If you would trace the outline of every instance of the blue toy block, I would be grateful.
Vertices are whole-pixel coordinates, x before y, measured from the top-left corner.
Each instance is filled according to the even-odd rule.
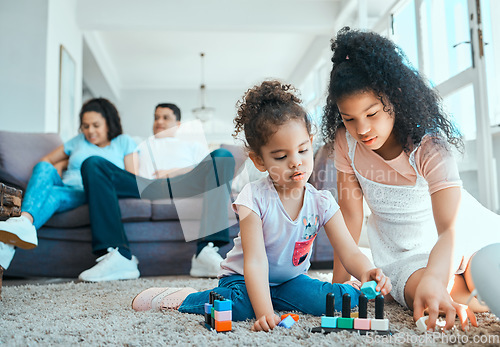
[[[205,303],[204,305],[205,313],[210,314],[211,314],[211,311],[212,305],[208,303]]]
[[[230,300],[215,300],[214,303],[214,307],[216,311],[227,311],[232,310],[232,301]]]
[[[377,282],[373,281],[369,281],[364,283],[361,288],[361,292],[365,294],[368,299],[374,299],[378,294],[379,296],[380,292],[375,290],[376,286],[377,286]]]
[[[288,329],[291,328],[295,323],[295,321],[292,316],[287,316],[286,318],[281,321],[281,322],[277,325]]]
[[[324,316],[322,316],[321,319],[321,327],[324,328],[337,328],[337,321],[338,317]]]

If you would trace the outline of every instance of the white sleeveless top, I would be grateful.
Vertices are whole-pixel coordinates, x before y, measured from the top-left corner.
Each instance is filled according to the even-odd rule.
[[[408,278],[418,269],[426,267],[429,255],[437,240],[437,231],[433,215],[431,199],[427,182],[418,172],[415,164],[414,155],[417,148],[412,151],[409,157],[409,163],[415,171],[417,179],[414,186],[401,186],[382,184],[365,178],[356,170],[354,158],[357,142],[347,131],[346,136],[349,149],[349,156],[353,170],[360,185],[367,203],[372,213],[368,220],[368,235],[375,265],[381,268],[391,280],[393,287],[392,296],[401,304],[406,306],[404,298],[404,287]],[[456,245],[453,260],[453,268],[458,269],[464,257],[469,257],[478,250],[488,244],[500,241],[500,216],[486,209],[462,188],[462,199],[456,223]]]

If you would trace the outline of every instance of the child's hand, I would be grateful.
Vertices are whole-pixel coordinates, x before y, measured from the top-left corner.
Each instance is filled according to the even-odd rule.
[[[385,276],[380,268],[374,268],[368,271],[362,276],[361,281],[363,283],[373,280],[377,282],[377,286],[376,286],[375,290],[379,292],[385,296],[386,295],[392,290],[392,286],[391,282],[389,278]]]
[[[478,326],[476,318],[473,312],[468,306],[457,303],[452,299],[446,288],[439,279],[429,276],[423,275],[415,292],[415,297],[413,302],[414,320],[417,321],[424,313],[424,309],[427,308],[429,313],[429,318],[427,322],[427,328],[431,330],[435,328],[437,318],[440,312],[444,312],[446,316],[446,330],[451,329],[454,325],[457,314],[461,324],[462,330],[467,330],[469,319],[473,326]]]
[[[280,317],[273,313],[274,314],[266,315],[262,316],[256,320],[252,328],[253,331],[264,331],[268,332],[268,331],[273,329],[279,324],[281,320]]]

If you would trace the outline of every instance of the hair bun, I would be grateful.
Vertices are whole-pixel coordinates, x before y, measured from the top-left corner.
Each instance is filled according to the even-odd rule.
[[[288,102],[301,103],[301,99],[297,97],[295,88],[289,84],[282,84],[281,82],[274,80],[269,81],[265,81],[257,88],[250,89],[247,93],[245,99],[246,104],[251,107],[260,108],[271,104],[290,103]]]

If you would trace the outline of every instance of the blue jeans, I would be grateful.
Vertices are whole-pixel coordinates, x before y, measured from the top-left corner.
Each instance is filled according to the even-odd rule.
[[[306,275],[300,275],[295,278],[276,286],[270,286],[270,290],[272,303],[274,310],[288,312],[295,311],[318,316],[325,314],[326,302],[326,295],[333,292],[335,296],[335,311],[342,311],[342,297],[344,293],[349,293],[351,297],[351,308],[357,306],[360,293],[360,291],[349,285],[343,284],[334,284],[313,279]],[[219,279],[219,286],[211,290],[190,294],[179,307],[178,311],[185,313],[204,314],[204,304],[209,301],[209,293],[212,291],[221,294],[224,298],[233,300],[232,317],[232,321],[241,321],[256,318],[245,285],[244,276],[240,275],[232,275]]]
[[[55,212],[64,212],[85,204],[86,200],[84,191],[72,188],[63,184],[62,180],[54,166],[47,162],[42,161],[35,165],[34,169],[26,190],[22,204],[22,211],[31,214],[34,220],[34,225],[37,230],[47,222]]]

